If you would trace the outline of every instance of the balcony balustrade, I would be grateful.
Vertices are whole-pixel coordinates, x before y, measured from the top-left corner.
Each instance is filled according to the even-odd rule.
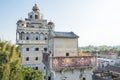
[[[17,40],[17,44],[47,44],[47,41],[45,40]]]

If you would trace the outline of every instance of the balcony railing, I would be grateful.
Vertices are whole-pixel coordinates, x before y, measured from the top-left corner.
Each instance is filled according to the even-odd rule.
[[[47,41],[43,40],[17,40],[17,44],[47,44]]]

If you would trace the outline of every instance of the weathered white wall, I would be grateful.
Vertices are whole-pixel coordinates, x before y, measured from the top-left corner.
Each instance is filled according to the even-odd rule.
[[[53,80],[63,80],[61,79],[68,80],[83,80],[83,78],[86,78],[86,80],[92,80],[92,70],[87,70],[87,69],[83,72],[82,73],[79,69],[75,69],[73,70],[67,70],[61,73],[60,71],[56,72],[58,71],[55,72],[54,76],[51,76],[55,79]],[[63,78],[67,77],[66,78],[66,79]]]
[[[44,69],[44,66],[42,62],[42,51],[45,50],[43,49],[47,47],[47,45],[23,45],[21,48],[21,65],[30,66],[36,67],[35,66],[40,68],[38,69]],[[26,61],[26,57],[29,57],[29,61]],[[35,48],[39,48],[39,50],[37,51],[35,51]],[[29,51],[26,51],[26,48],[29,48]],[[38,57],[38,60],[35,60],[36,57]]]
[[[76,38],[54,38],[54,56],[66,56],[66,53],[69,53],[69,56],[78,56],[78,39]]]

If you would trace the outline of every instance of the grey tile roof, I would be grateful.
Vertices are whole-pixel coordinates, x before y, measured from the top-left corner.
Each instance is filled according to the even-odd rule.
[[[78,38],[80,37],[73,32],[52,32],[52,37],[59,38]]]
[[[118,66],[114,66],[110,65],[106,67],[106,69],[112,71],[120,73],[120,67]]]

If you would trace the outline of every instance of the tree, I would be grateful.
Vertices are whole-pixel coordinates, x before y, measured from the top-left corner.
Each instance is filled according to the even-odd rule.
[[[11,45],[10,42],[5,41],[1,42],[3,41],[0,41],[0,80],[43,80],[43,77],[42,72],[31,68],[27,68],[27,67],[25,68],[20,66],[20,52],[19,47],[15,45]]]

